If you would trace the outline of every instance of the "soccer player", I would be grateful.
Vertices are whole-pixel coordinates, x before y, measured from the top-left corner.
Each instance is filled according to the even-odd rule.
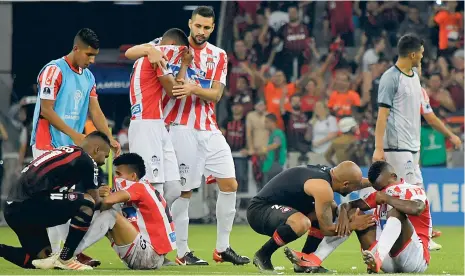
[[[134,153],[120,155],[114,160],[115,172],[115,192],[104,198],[101,207],[101,211],[94,219],[86,235],[76,251],[81,252],[101,239],[107,234],[112,242],[112,246],[123,262],[131,269],[156,269],[162,266],[164,259],[164,255],[175,249],[175,235],[171,215],[166,202],[159,192],[147,182],[140,182],[146,171],[144,161],[140,156]],[[115,210],[112,205],[122,203],[124,217]]]
[[[98,167],[104,163],[109,154],[110,148],[110,142],[106,134],[97,131],[88,135],[81,143],[81,147],[73,146],[67,146],[56,148],[41,155],[23,169],[17,184],[13,185],[10,191],[5,209],[5,218],[8,224],[16,234],[21,244],[20,248],[0,244],[0,256],[17,265],[24,268],[50,268],[55,267],[67,270],[89,270],[93,268],[77,261],[73,256],[75,250],[86,233],[91,221],[95,206],[100,203],[97,188]],[[49,257],[51,250],[46,228],[62,224],[69,220],[71,220],[67,237],[64,246],[59,255],[55,254]]]
[[[428,244],[430,240],[430,231],[432,226],[428,200],[424,189],[416,185],[409,184],[400,179],[391,165],[384,161],[378,161],[373,163],[369,170],[368,177],[377,191],[357,200],[341,204],[341,212],[352,212],[356,209],[366,211],[375,208],[376,225],[363,231],[355,231],[361,244],[363,259],[367,263],[369,272],[378,272],[382,270],[386,273],[422,273],[427,269],[430,259]],[[307,255],[303,254],[296,255],[315,265],[319,265],[325,259],[344,241],[337,237],[325,237],[315,253]],[[291,262],[301,261],[290,255]]]
[[[168,98],[173,96],[172,92],[173,86],[177,84],[170,66],[166,69],[158,65],[153,66],[146,57],[141,57],[134,64],[130,82],[131,120],[128,133],[129,139],[129,150],[143,157],[146,168],[145,179],[153,185],[162,186],[157,189],[167,198],[169,206],[181,194],[181,188],[179,170],[174,149],[165,126],[161,103],[162,97],[166,93]],[[188,47],[189,43],[187,36],[182,30],[173,28],[165,32],[157,49],[163,52],[169,59],[169,64],[178,64],[179,70],[177,77],[184,80],[187,68],[192,61],[192,55]]]
[[[119,155],[120,147],[117,141],[113,138],[106,119],[101,109],[97,98],[95,80],[93,75],[88,67],[95,62],[95,58],[99,51],[99,40],[96,34],[92,30],[85,28],[80,30],[75,37],[72,51],[66,56],[50,62],[40,71],[38,79],[38,88],[40,101],[36,103],[33,120],[33,128],[30,142],[33,152],[33,157],[36,158],[45,152],[61,146],[76,145],[80,146],[84,138],[83,131],[87,117],[88,111],[96,128],[107,135],[113,148]],[[53,252],[59,253],[61,242],[66,238],[67,224],[48,229],[49,236]]]
[[[176,226],[177,246],[177,255],[176,262],[181,265],[205,265],[209,263],[194,256],[188,246],[188,230],[189,222],[188,211],[192,190],[200,187],[202,175],[213,176],[218,184],[219,192],[216,208],[217,228],[217,240],[216,247],[213,253],[213,259],[217,262],[230,262],[234,264],[245,264],[250,262],[249,258],[239,255],[230,247],[229,240],[235,215],[236,193],[238,185],[235,176],[235,170],[230,147],[219,129],[214,112],[214,104],[218,102],[222,95],[226,83],[227,67],[227,56],[224,50],[207,42],[215,26],[214,22],[215,16],[212,7],[200,6],[193,11],[189,24],[190,33],[189,40],[190,46],[194,53],[194,61],[190,68],[196,73],[196,78],[187,80],[181,85],[173,86],[173,94],[177,99],[167,97],[163,99],[163,111],[166,116],[165,122],[170,123],[170,134],[180,168],[182,191],[181,196],[172,204],[172,214]],[[126,57],[134,59],[147,55],[150,62],[161,62],[162,54],[150,44],[134,46],[126,52]]]
[[[421,116],[435,129],[444,134],[458,149],[461,144],[460,138],[453,134],[434,113],[430,105],[428,96],[422,89],[419,76],[421,72],[421,61],[424,49],[422,39],[412,34],[406,34],[399,39],[397,47],[399,56],[396,64],[386,71],[381,78],[378,91],[378,102],[379,108],[375,131],[375,150],[373,154],[373,161],[385,160],[393,166],[397,174],[408,183],[423,186],[423,180],[419,164]],[[437,250],[442,247],[431,240],[430,250]]]
[[[338,235],[339,226],[333,223],[333,207],[334,191],[344,196],[361,188],[362,174],[361,169],[354,163],[350,161],[345,161],[331,169],[324,166],[319,166],[296,167],[283,171],[266,184],[252,200],[247,210],[247,219],[254,232],[272,237],[255,253],[253,263],[262,271],[274,271],[270,256],[280,247],[295,240],[307,232],[311,225],[310,217],[316,216],[322,233],[327,236],[333,236]],[[372,217],[368,215],[356,216],[349,226],[351,230],[362,230],[374,224]]]

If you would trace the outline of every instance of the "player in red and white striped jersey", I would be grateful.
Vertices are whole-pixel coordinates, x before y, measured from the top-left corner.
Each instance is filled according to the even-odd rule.
[[[160,193],[164,193],[170,206],[181,193],[180,177],[175,152],[164,123],[164,118],[161,105],[162,95],[172,96],[172,89],[177,83],[170,68],[162,68],[156,64],[155,68],[149,61],[147,57],[141,57],[135,62],[131,76],[130,89],[131,115],[131,121],[128,133],[129,143],[129,150],[142,156],[145,162],[146,170],[145,179],[157,187]],[[160,46],[156,48],[165,54],[171,64],[178,64],[177,77],[184,78],[188,66],[193,59],[188,47],[189,42],[184,32],[179,29],[171,29],[164,33]]]
[[[189,22],[190,34],[189,38],[190,46],[194,53],[194,61],[188,71],[189,79],[185,80],[184,84],[173,87],[173,94],[177,99],[163,98],[163,105],[166,121],[171,124],[170,129],[170,134],[180,168],[182,191],[181,196],[173,203],[172,210],[176,227],[177,243],[177,263],[183,265],[205,265],[209,263],[194,256],[188,246],[188,209],[192,190],[201,186],[201,175],[212,176],[216,179],[220,191],[218,196],[216,214],[218,227],[216,248],[213,253],[213,259],[217,262],[231,262],[235,264],[245,264],[250,262],[249,258],[239,255],[230,248],[229,239],[235,214],[235,209],[237,185],[234,164],[230,148],[218,127],[214,113],[214,106],[221,97],[226,84],[227,66],[227,56],[225,51],[209,43],[208,39],[214,29],[214,12],[210,7],[200,6],[193,13]],[[149,44],[134,46],[126,52],[126,57],[133,59],[146,55],[151,62],[159,62],[164,55]],[[192,69],[194,74],[189,74]]]
[[[139,155],[132,153],[122,155],[114,160],[115,170],[115,192],[104,198],[101,209],[103,214],[115,204],[124,203],[123,210],[127,220],[124,222],[116,220],[115,226],[111,226],[110,237],[113,241],[112,246],[123,261],[132,269],[153,269],[161,267],[163,263],[165,255],[175,249],[175,242],[176,238],[174,230],[174,226],[170,212],[166,202],[159,192],[151,185],[147,182],[144,182],[139,179],[145,174],[145,167],[143,159]]]
[[[362,254],[370,272],[378,273],[381,269],[386,273],[423,273],[428,267],[430,256],[428,247],[432,226],[432,221],[425,190],[417,185],[406,183],[398,177],[391,165],[384,161],[377,161],[369,168],[368,177],[373,186],[378,191],[367,195],[363,198],[346,203],[341,205],[340,212],[349,212],[358,209],[364,211],[376,208],[375,213],[376,225],[362,232],[356,232],[362,247]],[[347,238],[343,237],[325,237],[316,251],[311,254],[294,253],[308,261],[300,262],[299,266],[310,267],[319,266],[324,259],[328,257],[331,252]]]

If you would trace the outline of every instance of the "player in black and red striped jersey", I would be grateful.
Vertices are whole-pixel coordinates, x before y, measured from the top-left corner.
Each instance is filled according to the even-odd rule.
[[[12,187],[7,200],[7,204],[4,212],[6,221],[15,232],[22,246],[18,248],[0,244],[0,256],[17,265],[24,268],[58,268],[70,270],[90,270],[92,267],[79,263],[73,256],[74,252],[87,231],[92,219],[95,207],[100,204],[100,198],[98,192],[98,166],[103,165],[110,152],[110,141],[104,133],[96,131],[86,137],[81,147],[71,146],[60,147],[47,152],[38,157],[22,170],[18,183]],[[69,232],[63,248],[60,254],[50,256],[51,250],[46,228],[65,223],[71,219]]]

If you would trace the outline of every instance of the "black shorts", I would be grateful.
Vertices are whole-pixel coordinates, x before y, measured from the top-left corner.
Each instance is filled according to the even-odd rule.
[[[60,194],[56,193],[51,196],[42,196],[30,199],[20,202],[7,203],[4,212],[5,219],[8,224],[17,235],[22,246],[30,256],[35,256],[46,247],[50,247],[50,242],[47,233],[47,228],[63,224],[75,215],[81,206],[84,198],[84,194],[75,192],[71,193]]]
[[[265,202],[254,200],[252,200],[250,205],[247,210],[247,219],[249,224],[254,231],[260,234],[266,235],[271,237],[277,228],[281,225],[285,224],[288,218],[292,215],[299,212],[299,211],[287,206],[269,204]]]

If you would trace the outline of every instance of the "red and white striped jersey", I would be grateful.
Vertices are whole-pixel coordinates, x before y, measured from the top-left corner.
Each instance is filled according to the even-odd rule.
[[[426,262],[429,263],[430,257],[428,246],[429,245],[432,228],[432,221],[429,204],[425,190],[419,186],[406,183],[401,179],[401,182],[396,184],[391,185],[384,188],[382,191],[391,196],[404,200],[418,200],[424,202],[425,208],[419,216],[408,215],[408,219],[414,228],[423,245],[424,257]],[[376,205],[376,192],[367,195],[364,200],[370,208],[376,208],[375,216],[379,225],[383,228],[387,218],[387,213],[392,207],[386,204],[380,205]]]
[[[170,211],[164,198],[149,183],[135,182],[119,178],[115,179],[115,190],[124,190],[129,193],[130,199],[123,207],[123,211],[128,219],[146,240],[149,240],[155,251],[160,255],[169,253],[176,248],[176,238],[174,230],[174,225]]]
[[[154,70],[153,66],[149,61],[147,57],[141,57],[134,64],[130,84],[131,120],[150,119],[163,119],[163,114],[161,106],[161,101],[163,94],[163,87],[158,78],[173,73],[169,65],[167,70],[161,68],[157,68]],[[163,52],[168,58],[168,64],[177,63],[181,60],[182,54],[181,54],[185,47],[173,46],[157,46],[157,49]]]
[[[219,131],[214,112],[215,108],[214,102],[205,101],[194,95],[180,100],[171,98],[164,94],[162,106],[166,124],[173,123],[189,126],[194,129],[212,131]],[[199,85],[204,88],[211,88],[214,81],[226,85],[227,67],[227,55],[224,50],[207,42],[202,48],[196,48],[191,45],[191,51],[193,51],[194,59],[187,73],[186,79]],[[179,71],[179,66],[175,65],[172,68],[173,72]],[[149,43],[156,46],[160,39],[157,39]]]

